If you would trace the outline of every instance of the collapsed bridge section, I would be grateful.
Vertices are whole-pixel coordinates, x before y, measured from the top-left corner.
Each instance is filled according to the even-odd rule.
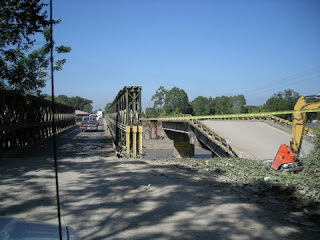
[[[203,148],[208,150],[212,152],[212,156],[223,157],[234,157],[238,156],[235,150],[230,146],[229,141],[225,139],[220,135],[210,129],[200,121],[195,119],[193,119],[186,121],[162,121],[162,128],[165,132],[168,137],[174,141],[174,157],[194,157],[194,149],[195,145],[199,145]]]
[[[253,120],[248,121],[238,120],[230,120],[226,121],[214,120],[205,120],[200,122],[205,125],[213,131],[224,136],[237,152],[238,157],[260,160],[273,160],[281,144],[289,144],[291,139],[290,133],[277,128],[265,121]],[[313,144],[307,141],[303,141],[302,148],[304,155],[308,155],[313,148]]]

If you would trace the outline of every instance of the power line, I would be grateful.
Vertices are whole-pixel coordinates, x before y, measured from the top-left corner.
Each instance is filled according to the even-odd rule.
[[[318,66],[316,67],[311,69],[307,71],[287,77],[281,80],[274,81],[260,87],[247,90],[243,92],[243,95],[250,95],[254,93],[255,92],[268,91],[273,90],[269,88],[272,88],[278,85],[283,85],[285,82],[287,86],[289,83],[290,85],[298,82],[292,83],[292,80],[299,79],[297,78],[305,77],[309,75],[317,72],[320,71],[320,66]],[[308,79],[306,79],[302,79],[304,80],[300,80],[297,82],[304,81]],[[312,78],[307,78],[310,79],[315,77],[310,77]],[[268,89],[270,90],[265,90]]]
[[[285,78],[281,80],[271,82],[258,88],[256,88],[249,90],[243,92],[242,94],[248,96],[259,94],[263,92],[267,92],[279,88],[305,81],[318,77],[319,77],[319,75],[308,77],[310,78],[304,78],[307,76],[311,74],[313,74],[320,71],[320,66],[316,67],[307,71]],[[295,80],[298,79],[298,81],[292,81]],[[305,77],[302,79],[300,78]]]
[[[289,86],[287,85],[292,85],[302,82],[316,78],[320,77],[320,74],[318,75],[307,78],[298,80],[299,81],[291,82],[290,84],[286,84],[282,83],[282,85],[275,87],[276,86],[271,86],[272,88],[269,87],[268,89],[263,88],[259,90],[257,90],[254,92],[248,94],[244,94],[247,96],[251,96],[267,92],[278,89],[284,87]]]

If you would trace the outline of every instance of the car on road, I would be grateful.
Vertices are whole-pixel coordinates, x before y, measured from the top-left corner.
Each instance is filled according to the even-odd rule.
[[[87,116],[83,117],[81,122],[80,123],[80,129],[81,133],[83,131],[98,131],[99,122],[98,121],[96,117],[94,116]]]
[[[98,120],[97,121],[99,120],[99,116],[96,114],[90,114],[89,117],[94,117]]]

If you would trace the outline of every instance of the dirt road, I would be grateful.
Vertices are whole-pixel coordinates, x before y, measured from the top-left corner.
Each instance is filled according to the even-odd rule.
[[[73,227],[83,239],[271,239],[319,239],[320,233],[319,227],[306,218],[291,216],[290,211],[278,198],[264,196],[254,192],[249,192],[240,185],[234,185],[220,175],[210,175],[173,164],[165,164],[161,161],[121,159],[116,158],[112,148],[110,136],[101,129],[100,132],[81,133],[77,130],[59,139],[59,174],[62,223]],[[57,224],[53,164],[49,146],[39,146],[31,155],[23,157],[0,159],[0,215]]]

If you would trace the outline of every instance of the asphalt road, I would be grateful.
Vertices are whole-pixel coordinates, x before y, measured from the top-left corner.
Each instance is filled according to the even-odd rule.
[[[58,162],[62,224],[72,226],[83,239],[221,239],[319,239],[320,230],[306,219],[304,224],[297,224],[297,220],[292,220],[288,207],[275,196],[265,196],[253,191],[248,191],[240,185],[234,184],[219,175],[209,175],[174,164],[164,164],[160,161],[124,159],[119,159],[115,157],[110,136],[101,126],[98,132],[87,132],[81,133],[78,129],[58,139]],[[0,215],[57,224],[55,185],[51,145],[39,145],[24,156],[0,159]]]

